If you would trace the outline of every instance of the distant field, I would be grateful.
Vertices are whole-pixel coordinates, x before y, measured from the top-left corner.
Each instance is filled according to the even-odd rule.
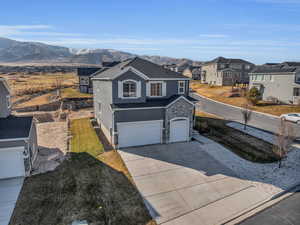
[[[10,87],[13,93],[13,96],[21,96],[28,95],[43,91],[53,90],[57,88],[58,84],[64,87],[70,87],[75,85],[78,83],[78,79],[74,72],[73,73],[65,74],[57,73],[55,74],[30,75],[22,75],[24,74],[16,75],[0,75],[3,77],[7,79]]]

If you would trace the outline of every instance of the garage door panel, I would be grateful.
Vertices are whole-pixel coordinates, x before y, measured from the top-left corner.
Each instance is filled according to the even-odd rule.
[[[187,119],[178,119],[180,120],[175,120],[171,121],[170,126],[170,142],[180,142],[187,141],[189,136],[189,120]]]
[[[0,149],[0,179],[23,176],[25,175],[24,162],[22,155],[22,152],[15,150],[11,149],[13,150],[2,151]]]
[[[142,145],[154,144],[161,143],[162,121],[150,121],[148,122],[124,123],[118,123],[119,144],[119,148],[120,147],[139,146]]]

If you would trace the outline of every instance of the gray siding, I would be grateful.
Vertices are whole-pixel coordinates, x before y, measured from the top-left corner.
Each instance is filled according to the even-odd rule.
[[[8,106],[7,97],[9,94],[9,93],[1,81],[0,79],[0,118],[4,118],[9,116],[10,114],[10,109],[6,106]]]
[[[119,122],[130,122],[143,121],[160,120],[164,120],[165,116],[165,109],[163,108],[156,108],[154,109],[144,109],[130,110],[126,110],[116,111],[115,114],[115,124]]]
[[[295,75],[289,74],[291,75],[284,74],[272,75],[274,80],[272,82],[269,78],[270,75],[264,74],[260,74],[265,76],[264,81],[253,81],[252,76],[254,75],[251,75],[250,82],[250,88],[254,86],[252,85],[258,84],[262,84],[263,86],[263,97],[262,95],[263,100],[268,100],[268,98],[272,97],[276,98],[281,101],[287,103],[291,103],[293,100],[293,90],[296,86],[296,88],[300,88],[300,84],[295,83]]]
[[[94,93],[93,98],[94,96],[94,108],[95,116],[99,123],[100,123],[106,127],[109,131],[112,127],[112,112],[110,108],[110,104],[112,103],[112,82],[110,81],[106,81],[94,80],[93,83],[93,87]],[[101,114],[99,111],[99,102],[101,105]]]

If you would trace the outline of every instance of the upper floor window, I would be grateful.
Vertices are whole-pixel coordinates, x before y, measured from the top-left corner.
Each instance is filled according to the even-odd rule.
[[[150,83],[150,96],[155,97],[161,97],[163,95],[162,92],[162,83]]]
[[[178,94],[184,94],[185,92],[185,81],[178,81]]]
[[[123,97],[137,97],[137,86],[136,82],[132,81],[126,81],[124,82],[123,83]]]
[[[245,66],[246,71],[247,70],[251,69],[251,66],[247,64]]]
[[[294,88],[294,91],[293,96],[300,96],[300,88]]]
[[[296,82],[299,83],[300,83],[300,74],[297,74],[296,77]]]

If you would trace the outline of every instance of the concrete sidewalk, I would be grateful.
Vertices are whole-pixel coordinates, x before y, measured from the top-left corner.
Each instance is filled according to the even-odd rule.
[[[249,181],[241,179],[232,171],[209,155],[201,148],[204,146],[197,142],[191,142],[187,143],[180,143],[165,145],[157,145],[134,148],[123,149],[119,151],[137,186],[145,201],[146,205],[152,216],[158,224],[177,225],[198,225],[200,220],[202,225],[210,225],[219,224],[251,208],[267,199],[269,195],[261,191],[254,186]]]

